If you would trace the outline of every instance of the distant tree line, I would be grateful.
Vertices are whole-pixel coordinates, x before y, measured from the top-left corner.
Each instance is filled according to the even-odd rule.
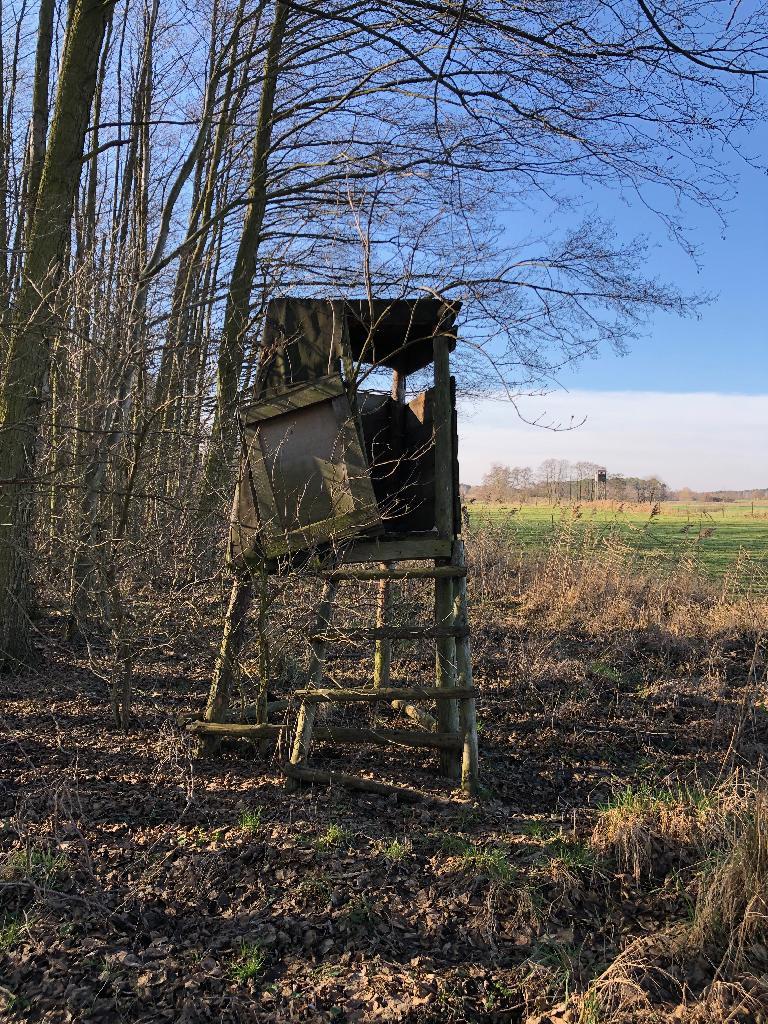
[[[603,467],[591,461],[572,462],[562,459],[551,458],[543,461],[537,469],[526,466],[509,466],[495,462],[484,476],[481,485],[468,489],[468,496],[479,500],[501,502],[517,502],[540,498],[553,502],[567,500],[585,501],[601,499],[641,502],[665,501],[672,496],[667,484],[656,476],[644,478],[616,473],[606,473],[605,484],[597,482],[598,473]]]
[[[674,494],[677,500],[688,502],[705,502],[724,503],[736,501],[763,501],[768,499],[768,488],[722,489],[717,490],[695,491],[687,487],[683,487]]]

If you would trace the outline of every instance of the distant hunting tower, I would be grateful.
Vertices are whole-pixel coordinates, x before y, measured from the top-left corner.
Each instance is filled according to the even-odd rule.
[[[595,500],[607,500],[607,472],[605,468],[598,468],[595,474]]]
[[[337,780],[360,789],[366,781],[307,767],[312,740],[433,747],[440,751],[442,773],[461,780],[467,793],[477,786],[477,742],[466,602],[466,574],[461,529],[454,380],[450,377],[449,358],[456,344],[455,320],[460,304],[431,299],[355,301],[284,298],[269,303],[254,400],[240,411],[242,453],[229,540],[229,562],[238,577],[204,723],[193,724],[194,731],[211,734],[227,731],[228,674],[237,653],[245,607],[236,608],[238,587],[256,567],[260,579],[297,569],[325,580],[313,636],[309,684],[295,695],[301,700],[287,772],[289,788],[303,781]],[[313,728],[318,703],[329,702],[374,701],[391,704],[422,724],[434,720],[416,704],[427,700],[438,705],[435,728],[388,730]],[[327,644],[355,639],[375,642],[374,685],[358,689],[330,688],[325,677]],[[391,649],[393,640],[433,639],[437,650],[434,686],[399,688],[389,684]],[[435,621],[430,625],[396,628],[388,622],[390,582],[407,578],[435,581]],[[351,580],[378,581],[376,626],[353,632],[330,628],[338,584]],[[273,736],[286,727],[268,722],[265,693],[268,680],[261,678],[263,703],[254,726],[237,726],[240,735]],[[432,386],[406,400],[406,378],[432,367]],[[389,392],[361,388],[366,378],[383,368],[392,373]]]

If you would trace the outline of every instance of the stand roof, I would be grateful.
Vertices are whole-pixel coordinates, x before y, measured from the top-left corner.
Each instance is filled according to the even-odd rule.
[[[328,299],[297,297],[285,297],[271,300],[267,308],[262,353],[261,384],[265,387],[311,381],[332,372],[333,365],[343,351],[355,362],[387,367],[409,375],[429,365],[433,358],[432,338],[437,334],[451,337],[451,350],[456,346],[455,322],[461,303],[428,298],[387,300],[383,299]]]
[[[353,300],[344,302],[352,358],[367,364],[383,365],[407,375],[428,366],[433,360],[432,338],[436,335],[452,336],[451,351],[456,345],[455,322],[461,304],[432,299],[421,298],[393,300]]]

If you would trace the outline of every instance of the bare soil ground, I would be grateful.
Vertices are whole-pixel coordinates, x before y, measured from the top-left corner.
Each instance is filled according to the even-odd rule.
[[[197,649],[177,633],[136,666],[136,727],[127,735],[114,731],[103,670],[108,654],[96,647],[68,647],[55,618],[43,623],[39,670],[4,679],[0,731],[0,1020],[106,1022],[386,1021],[429,1022],[768,1021],[768,952],[758,927],[749,931],[749,948],[727,967],[722,946],[690,939],[704,863],[717,854],[693,829],[653,828],[639,811],[630,843],[605,829],[608,804],[685,803],[685,794],[708,794],[757,776],[768,751],[768,714],[764,700],[765,654],[754,609],[713,621],[717,598],[686,610],[691,630],[679,629],[679,604],[648,614],[649,594],[640,587],[619,617],[598,620],[573,608],[566,614],[540,592],[478,601],[474,617],[482,770],[488,793],[483,801],[467,802],[436,776],[437,764],[429,753],[317,747],[312,763],[407,783],[423,794],[416,804],[316,787],[291,796],[283,788],[279,751],[264,757],[248,742],[225,744],[218,757],[196,758],[179,713],[200,713],[210,674],[210,651],[216,645],[219,605],[198,603],[208,634]],[[341,678],[359,678],[370,667],[364,662],[339,663]],[[410,670],[428,673],[429,653],[416,651]],[[690,798],[691,815],[705,814],[706,799]]]

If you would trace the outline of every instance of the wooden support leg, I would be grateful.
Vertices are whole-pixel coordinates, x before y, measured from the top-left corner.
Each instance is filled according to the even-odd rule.
[[[460,701],[460,726],[464,736],[461,769],[461,779],[462,789],[466,796],[477,796],[479,789],[479,756],[475,704],[474,697]]]
[[[467,796],[476,796],[479,786],[479,760],[475,703],[474,697],[460,700],[460,726],[464,736],[461,773],[462,789]],[[473,674],[469,634],[458,637],[456,643],[457,685],[469,688],[473,687]],[[468,623],[467,590],[466,576],[461,576],[456,580],[455,609],[455,624],[466,630]],[[455,564],[463,568],[465,564],[464,543],[457,540],[455,548]]]
[[[445,540],[454,540],[457,525],[454,521],[455,501],[458,485],[455,473],[455,440],[453,434],[453,414],[452,387],[449,363],[450,339],[437,334],[433,339],[434,385],[432,396],[434,453],[435,522],[438,537]],[[456,646],[454,637],[437,638],[436,657],[436,687],[455,687],[456,673]],[[453,582],[450,577],[435,579],[435,626],[440,627],[453,625],[454,612],[453,595]],[[438,704],[438,722],[440,731],[456,731],[458,727],[458,708],[455,700],[440,700]],[[460,778],[460,763],[457,753],[445,750],[441,755],[441,769],[443,774],[453,779]]]
[[[268,697],[268,687],[271,676],[271,658],[268,615],[270,604],[269,584],[265,566],[262,562],[258,591],[259,601],[257,622],[259,669],[259,688],[256,698],[256,724],[267,724],[269,720]],[[273,746],[271,739],[267,737],[259,741],[259,751],[264,757],[268,756]]]
[[[392,643],[389,638],[376,639],[374,661],[374,687],[388,687],[390,682]],[[382,578],[378,585],[376,621],[376,628],[386,627],[389,623],[391,600],[390,581]],[[380,569],[386,569],[389,563],[380,563]]]
[[[294,766],[301,766],[306,763],[310,749],[317,706],[314,701],[304,701],[300,708],[290,762]],[[317,614],[315,633],[322,634],[328,628],[339,583],[332,578],[325,582]],[[312,643],[312,650],[310,662],[310,683],[314,688],[321,687],[324,678],[326,654],[326,642],[322,639],[315,639]],[[300,783],[296,778],[288,776],[286,780],[286,790],[295,791]]]
[[[451,688],[456,686],[456,643],[454,637],[439,637],[436,642],[436,687]],[[435,625],[440,626],[452,626],[454,617],[453,582],[452,578],[437,578],[435,582]],[[459,727],[458,709],[456,700],[439,700],[437,711],[438,727],[441,732],[457,732]],[[456,751],[446,750],[440,754],[441,771],[443,775],[456,780],[460,779],[460,762]]]
[[[317,705],[314,701],[302,702],[298,718],[296,732],[290,759],[291,766],[302,766],[307,760],[312,739],[312,735]]]
[[[333,610],[333,606],[339,585],[337,580],[331,578],[325,581],[316,619],[315,634],[322,635],[329,627]],[[310,682],[313,687],[321,687],[325,670],[326,648],[326,641],[321,638],[312,641],[312,652],[310,662]]]
[[[210,722],[222,722],[226,720],[232,688],[244,639],[247,614],[253,598],[253,590],[251,578],[238,575],[234,578],[227,611],[225,615],[222,639],[214,671],[204,716],[204,720]],[[202,753],[212,753],[218,743],[217,739],[207,738],[201,742]]]

